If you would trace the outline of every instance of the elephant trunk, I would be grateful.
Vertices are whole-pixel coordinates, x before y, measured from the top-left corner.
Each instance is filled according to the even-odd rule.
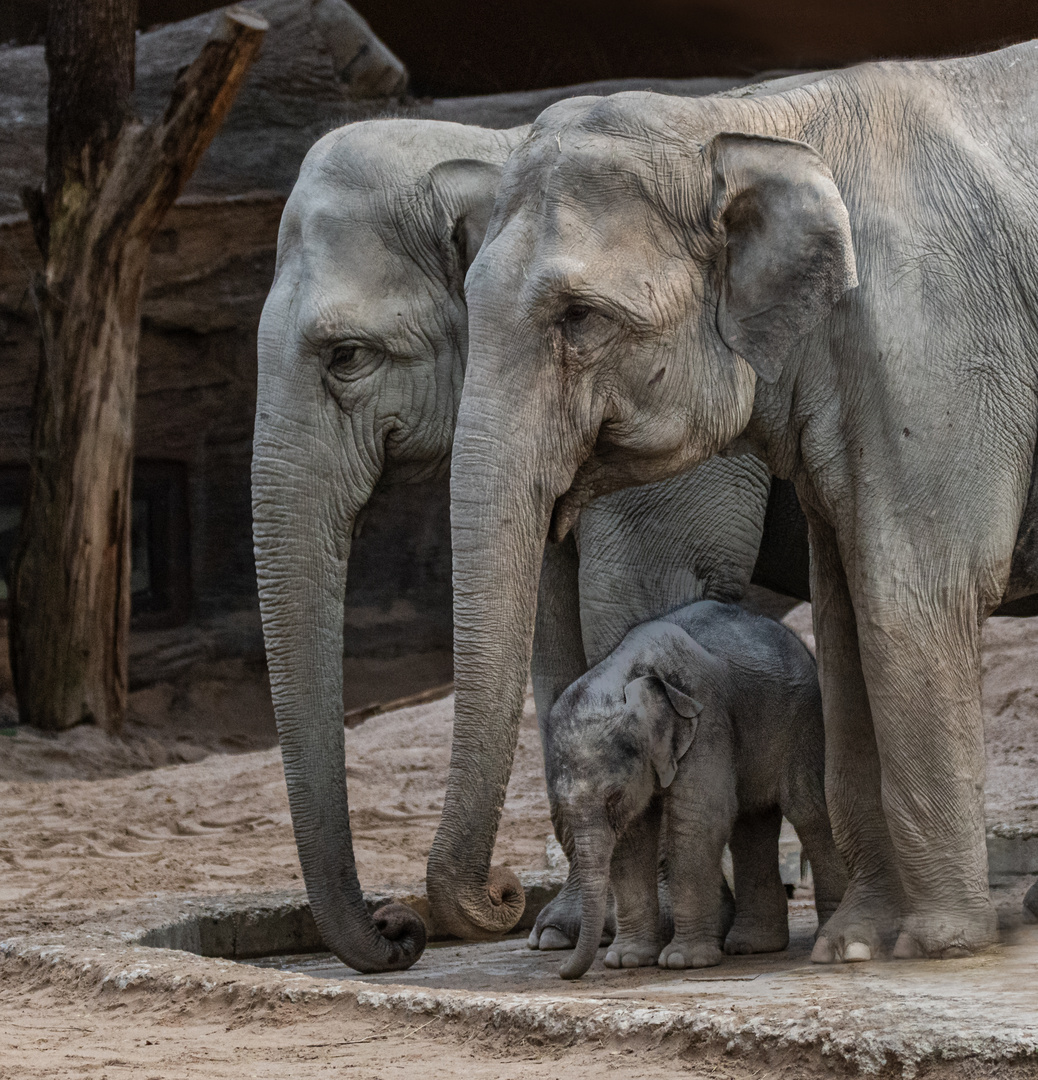
[[[451,473],[455,635],[455,715],[452,752],[444,811],[428,862],[427,891],[436,922],[458,937],[478,938],[509,930],[520,918],[526,902],[520,885],[511,871],[489,868],[511,770],[530,665],[538,583],[554,495],[537,481],[539,444],[531,411],[481,408],[478,391],[466,384],[455,436]],[[511,449],[506,459],[492,448],[504,444]]]
[[[600,944],[607,915],[610,862],[614,843],[611,831],[605,824],[593,828],[579,827],[573,829],[575,855],[581,895],[581,916],[579,938],[574,952],[559,969],[562,979],[576,979],[584,975],[593,963]]]
[[[343,962],[361,972],[400,970],[411,966],[424,950],[426,933],[422,919],[411,909],[392,904],[371,915],[366,908],[355,865],[348,810],[342,689],[343,614],[348,556],[355,512],[369,499],[378,469],[358,467],[339,484],[334,482],[344,470],[333,438],[321,439],[310,426],[276,417],[261,373],[253,464],[254,540],[261,610],[270,679],[297,848],[312,912],[323,941]]]

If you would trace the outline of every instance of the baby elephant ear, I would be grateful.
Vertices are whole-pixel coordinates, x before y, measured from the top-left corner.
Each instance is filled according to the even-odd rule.
[[[825,317],[845,292],[858,285],[848,212],[828,166],[818,153],[806,143],[771,137],[721,132],[708,146],[713,185],[711,219],[724,240],[718,262],[720,296],[717,311],[717,331],[731,350],[746,360],[767,384],[776,381],[784,361],[795,343]]]
[[[674,710],[683,717],[690,719],[698,716],[704,706],[696,699],[683,693],[682,691],[661,679],[663,687]]]
[[[704,707],[701,703],[657,676],[645,676],[633,680],[625,686],[625,700],[638,720],[648,728],[650,758],[663,788],[669,787],[675,777],[678,763],[691,746],[698,724],[697,717]]]
[[[446,212],[446,235],[460,265],[462,279],[481,247],[493,209],[504,165],[472,159],[456,159],[438,163],[427,175],[425,180],[429,195],[439,209]]]

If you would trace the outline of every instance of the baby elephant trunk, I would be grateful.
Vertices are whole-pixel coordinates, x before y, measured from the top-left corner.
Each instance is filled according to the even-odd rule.
[[[607,914],[610,862],[614,843],[611,831],[604,826],[592,832],[574,832],[574,843],[581,897],[581,918],[578,942],[573,954],[560,968],[560,976],[565,979],[578,979],[591,967],[600,944]]]

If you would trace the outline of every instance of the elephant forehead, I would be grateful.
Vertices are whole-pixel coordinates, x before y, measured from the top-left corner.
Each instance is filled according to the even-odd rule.
[[[560,209],[550,227],[544,227],[532,246],[534,250],[524,264],[525,279],[517,299],[524,308],[532,308],[565,295],[616,303],[637,321],[656,325],[663,305],[687,291],[692,269],[671,237],[650,226],[644,206],[633,205],[627,211],[609,212],[591,221],[582,209]]]
[[[302,321],[308,332],[321,339],[353,335],[387,343],[431,330],[441,322],[445,289],[435,276],[424,271],[413,258],[387,244],[379,229],[349,213],[312,215],[304,225],[301,251]]]

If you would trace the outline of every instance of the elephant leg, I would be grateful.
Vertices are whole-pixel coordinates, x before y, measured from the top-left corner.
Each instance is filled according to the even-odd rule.
[[[980,634],[976,588],[964,573],[959,589],[937,555],[930,558],[916,545],[913,555],[914,565],[900,575],[900,590],[880,593],[874,584],[867,595],[855,597],[862,660],[882,768],[882,801],[905,901],[895,958],[966,956],[997,941],[997,918],[989,895],[984,802],[985,749],[980,693]],[[890,580],[890,566],[882,578],[877,571],[865,575],[870,582]],[[920,577],[906,586],[912,572]]]
[[[697,968],[717,965],[722,961],[723,920],[722,902],[724,882],[721,863],[724,846],[731,834],[737,811],[734,773],[730,759],[723,752],[706,752],[698,756],[686,755],[668,801],[667,859],[675,936],[660,952],[658,965],[669,968]]]
[[[836,845],[848,869],[849,881],[841,903],[820,931],[811,957],[815,963],[869,960],[878,953],[881,943],[896,932],[904,903],[882,801],[882,773],[870,706],[861,664],[855,613],[834,533],[827,525],[811,520],[811,592],[825,730],[825,795]]]
[[[656,795],[640,817],[630,824],[617,843],[611,863],[611,880],[616,902],[616,935],[606,954],[605,963],[606,967],[625,968],[655,965],[660,951],[660,917],[657,880],[659,861],[658,857],[662,800]]]
[[[659,921],[659,937],[662,942],[670,942],[674,935],[673,908],[670,893],[670,867],[665,853],[668,846],[666,836],[666,817],[661,826],[660,858],[657,870],[657,878]],[[736,907],[735,898],[722,872],[720,883],[719,903],[720,907],[720,938],[724,940],[734,924],[736,917]]]
[[[560,694],[588,670],[582,640],[579,596],[579,558],[574,539],[571,533],[560,543],[546,545],[542,567],[532,659],[532,677],[537,714],[542,736],[542,745],[546,745],[545,735],[551,709]],[[573,948],[579,935],[581,906],[579,881],[574,867],[572,840],[552,806],[552,818],[556,836],[569,861],[569,872],[563,889],[539,914],[528,939],[529,948],[548,950]],[[615,923],[611,911],[606,923],[606,940],[611,940]]]
[[[736,820],[729,843],[733,864],[735,892],[736,919],[725,940],[724,951],[730,955],[779,951],[787,948],[789,939],[787,894],[779,873],[778,844],[782,818],[781,810],[775,807],[756,814],[741,816]]]

